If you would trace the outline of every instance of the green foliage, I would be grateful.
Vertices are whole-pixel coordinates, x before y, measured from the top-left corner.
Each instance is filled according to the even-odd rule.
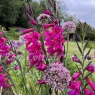
[[[7,31],[4,32],[8,39],[10,40],[15,39],[13,40],[18,40],[20,35],[20,33],[16,32],[14,28],[10,28],[10,29],[11,30]]]
[[[16,19],[15,26],[18,26],[26,28],[30,25],[28,25],[28,20],[26,19],[25,14],[26,11],[23,5],[24,5],[24,2],[21,2],[20,11],[18,14],[17,21]]]
[[[92,48],[95,49],[95,41],[90,41],[88,45],[88,48]]]
[[[39,3],[35,1],[31,1],[30,4],[33,10],[35,18],[37,18],[37,16],[39,16],[42,12],[43,14],[43,12],[46,8],[44,7],[46,7],[44,2],[45,1],[41,0],[40,3]]]
[[[20,10],[19,9],[21,3],[20,0],[0,0],[0,24],[6,27],[7,28],[11,25],[15,24],[16,20],[17,20],[18,14]]]
[[[81,29],[78,24],[76,30],[76,31],[80,36],[81,37],[83,38],[85,36],[86,41],[87,39],[94,40],[95,42],[95,29],[91,27],[91,26],[86,23],[81,23],[80,26],[83,28]],[[81,33],[81,31],[82,31],[82,32]]]

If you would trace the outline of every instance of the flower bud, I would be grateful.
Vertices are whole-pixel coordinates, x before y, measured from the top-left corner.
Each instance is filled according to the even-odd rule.
[[[51,12],[49,10],[45,10],[44,13],[44,14],[51,15]]]
[[[87,55],[87,60],[91,60],[91,56]]]
[[[47,83],[43,80],[38,80],[38,84],[45,84]]]
[[[35,25],[37,25],[36,21],[32,19],[30,20],[30,24]]]

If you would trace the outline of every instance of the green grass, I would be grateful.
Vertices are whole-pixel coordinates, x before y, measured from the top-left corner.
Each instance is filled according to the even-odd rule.
[[[75,53],[77,56],[81,56],[81,55],[78,49],[76,42],[69,42],[69,45],[68,52],[71,56],[72,55]],[[93,57],[94,51],[94,49],[92,49],[90,53],[90,56]],[[87,52],[90,48],[86,48],[85,53],[86,55]],[[65,48],[67,45],[67,43],[65,43]],[[81,46],[82,46],[80,42],[79,44]],[[94,60],[95,62],[95,59],[93,59]]]

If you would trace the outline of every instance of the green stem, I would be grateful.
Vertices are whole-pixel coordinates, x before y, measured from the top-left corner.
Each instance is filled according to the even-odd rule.
[[[26,84],[24,76],[22,71],[22,67],[18,59],[16,57],[15,59],[16,61],[20,67],[20,69],[22,77],[23,83],[25,87],[26,91],[26,95],[28,91],[28,95],[29,93],[31,95],[28,90]]]
[[[58,95],[58,90],[56,91],[55,89],[55,95]]]
[[[68,57],[68,53],[69,45],[69,32],[67,32],[67,45],[66,56],[66,60],[67,62]],[[66,61],[65,63],[64,61],[64,66],[67,67],[66,65]]]
[[[53,94],[52,93],[52,91],[50,87],[49,89],[49,95]]]
[[[3,64],[0,62],[0,66],[1,64],[3,66],[3,70],[7,73],[8,77],[13,85],[17,94],[18,95],[19,95],[15,84],[10,75],[5,68]]]
[[[82,58],[82,90],[81,95],[84,95],[83,89],[84,87],[84,61],[85,63],[84,56],[84,39],[83,37],[82,46],[83,53]]]

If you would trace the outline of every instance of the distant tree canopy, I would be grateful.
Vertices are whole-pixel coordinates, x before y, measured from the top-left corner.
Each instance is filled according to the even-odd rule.
[[[29,26],[28,21],[25,16],[26,9],[24,8],[24,4],[26,4],[26,2],[25,2],[26,0],[0,0],[0,25],[1,25],[8,29],[8,27],[12,26],[13,25],[21,27],[25,27],[25,28]],[[64,2],[60,2],[57,0],[51,0],[54,1],[52,2],[57,1],[57,8],[59,12],[58,14],[59,14],[60,21],[64,22],[68,21],[72,21],[76,22],[76,20],[75,16],[73,16],[69,15],[66,11],[66,7]],[[40,0],[39,4],[38,2],[35,1],[37,0],[31,0],[31,6],[34,12],[35,16],[35,19],[39,14],[43,13],[44,10],[50,8],[49,3],[46,2],[49,0]]]
[[[25,7],[24,9],[25,0],[0,0],[0,25],[4,26],[7,30],[8,28],[9,27],[13,25],[23,27],[28,27],[28,22],[25,16],[25,11],[26,13]],[[31,0],[31,5],[34,11],[34,13],[36,17],[45,10],[45,6],[43,2],[42,1],[39,3],[35,1],[33,1]]]
[[[15,24],[16,20],[17,20],[18,14],[20,10],[19,10],[21,2],[20,4],[20,0],[0,0],[0,24],[6,27],[7,28],[12,25]]]
[[[91,26],[86,23],[81,23],[81,29],[79,25],[77,25],[76,31],[80,36],[81,37],[83,38],[84,35],[86,39],[95,40],[95,29],[91,27]],[[83,32],[80,32],[81,31]]]

